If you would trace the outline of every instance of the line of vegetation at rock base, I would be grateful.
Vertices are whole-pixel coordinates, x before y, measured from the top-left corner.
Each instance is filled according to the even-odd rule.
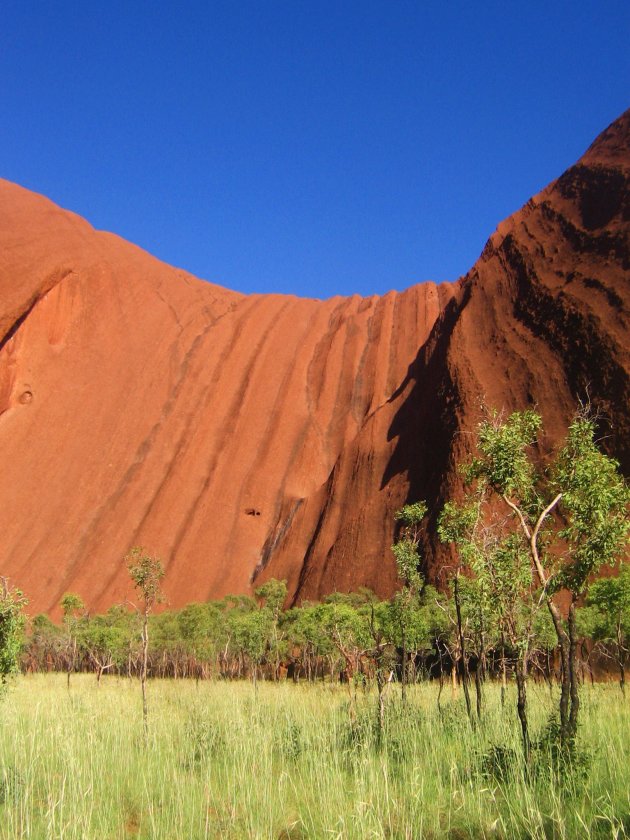
[[[378,601],[371,592],[332,595],[322,603],[282,610],[287,591],[284,582],[270,580],[256,590],[254,598],[238,596],[152,616],[152,608],[160,600],[161,562],[138,548],[127,557],[130,574],[141,598],[141,607],[134,613],[118,606],[94,618],[86,615],[80,597],[69,592],[62,600],[63,624],[57,627],[44,616],[36,616],[23,640],[20,663],[25,671],[66,670],[68,687],[71,673],[81,669],[112,673],[141,676],[145,744],[149,743],[147,676],[251,678],[257,693],[259,678],[346,682],[349,732],[360,731],[361,698],[375,686],[376,703],[371,715],[375,750],[384,748],[394,709],[407,710],[411,686],[427,678],[437,683],[434,714],[444,715],[444,683],[450,677],[453,696],[462,688],[465,712],[463,725],[483,738],[493,724],[486,699],[495,693],[491,678],[497,676],[503,720],[512,680],[516,686],[516,714],[520,731],[520,760],[505,740],[490,747],[484,758],[491,774],[520,774],[524,784],[536,786],[545,772],[560,785],[582,774],[589,760],[577,736],[583,681],[593,678],[593,657],[613,658],[619,668],[621,696],[625,695],[625,670],[630,612],[630,573],[622,562],[616,577],[596,578],[602,568],[622,561],[628,543],[630,494],[614,460],[601,453],[595,441],[596,420],[583,412],[576,416],[559,451],[546,458],[537,445],[541,430],[540,416],[528,410],[503,418],[494,413],[479,425],[475,457],[462,467],[467,489],[459,500],[447,503],[438,518],[438,534],[455,548],[443,593],[427,585],[421,576],[420,538],[427,509],[423,501],[407,505],[396,514],[401,526],[393,551],[403,586],[390,601]],[[545,680],[556,708],[543,725],[532,729],[528,687],[531,672]],[[2,615],[10,615],[14,632],[21,605],[20,596],[5,586]],[[6,630],[5,659],[17,661],[15,635]],[[556,598],[562,589],[570,606],[563,613]],[[621,819],[612,836],[624,836],[627,827]],[[400,699],[394,699],[394,683],[400,682]],[[474,711],[469,683],[476,689]]]

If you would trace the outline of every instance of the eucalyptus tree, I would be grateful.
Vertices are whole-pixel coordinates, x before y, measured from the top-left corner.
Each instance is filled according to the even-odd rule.
[[[258,670],[266,655],[272,630],[272,616],[270,610],[255,608],[248,611],[239,612],[232,617],[232,624],[234,635],[234,644],[240,655],[246,657],[249,663],[254,690],[257,696],[257,688]]]
[[[434,650],[437,656],[439,671],[439,688],[437,696],[437,706],[440,711],[440,702],[444,681],[444,653],[449,656],[453,665],[453,677],[458,644],[454,638],[453,625],[450,620],[448,598],[446,594],[438,592],[432,585],[425,584],[419,599],[420,609],[416,640],[417,652],[427,653]]]
[[[324,674],[324,663],[328,661],[331,680],[339,654],[322,622],[323,612],[319,604],[306,603],[298,607],[294,607],[283,614],[281,619],[283,630],[287,638],[288,654],[294,668],[294,681],[298,680],[300,671],[304,673],[308,682],[315,682],[320,667],[323,680]]]
[[[346,595],[339,593],[332,593],[317,609],[317,618],[323,630],[329,637],[334,647],[342,657],[345,664],[345,673],[349,694],[349,711],[351,722],[356,719],[356,687],[361,674],[362,661],[372,646],[372,638],[366,612],[365,598],[357,595]]]
[[[98,685],[104,672],[114,668],[121,668],[124,663],[128,644],[128,637],[123,623],[120,619],[120,610],[114,607],[105,614],[92,617],[85,617],[77,627],[77,639],[80,650],[86,654],[96,672]]]
[[[146,688],[149,638],[149,617],[154,607],[164,599],[161,589],[161,582],[165,573],[162,563],[158,558],[151,555],[144,549],[140,547],[134,547],[125,558],[130,576],[135,588],[141,599],[141,605],[139,609],[142,619],[142,625],[141,636],[142,640],[141,683],[144,733],[146,738],[148,734],[148,713]]]
[[[481,711],[481,697],[479,673],[485,650],[485,636],[490,628],[496,628],[501,646],[504,671],[506,654],[513,664],[517,688],[517,710],[521,728],[524,757],[527,765],[530,758],[530,740],[527,710],[527,680],[530,650],[534,622],[540,599],[534,592],[530,558],[522,535],[510,528],[510,522],[493,510],[485,481],[479,480],[468,491],[464,503],[447,502],[439,518],[438,533],[444,542],[454,543],[461,561],[474,574],[474,579],[462,578],[464,597],[459,594],[458,578],[455,578],[454,595],[465,602],[468,616],[473,626],[473,635],[479,637],[476,679],[478,717]],[[461,634],[461,620],[458,624]]]
[[[30,623],[30,634],[28,638],[27,652],[28,656],[28,669],[39,672],[54,670],[58,670],[62,634],[60,628],[45,614],[41,613],[34,616]]]
[[[626,668],[630,645],[630,564],[622,563],[619,569],[618,576],[599,579],[590,586],[586,607],[581,611],[588,615],[588,635],[597,643],[603,645],[605,650],[611,649],[619,671],[619,683],[621,691],[625,696]]]
[[[269,617],[268,628],[268,635],[266,640],[269,654],[273,662],[273,672],[274,680],[278,679],[282,649],[279,626],[282,608],[287,596],[287,585],[286,580],[279,580],[272,578],[257,588],[254,593],[261,603],[261,607]]]
[[[258,606],[255,600],[249,596],[243,595],[228,595],[220,603],[225,616],[226,642],[223,658],[225,671],[231,676],[240,676],[246,671],[251,655],[255,658],[264,654],[264,642],[259,638],[252,638],[250,645],[248,623],[246,616],[250,613],[258,610]],[[250,627],[255,622],[249,622]],[[259,642],[261,647],[258,654]]]
[[[77,593],[68,592],[61,598],[60,605],[63,615],[63,622],[66,633],[67,680],[67,687],[70,688],[70,678],[71,674],[76,668],[77,644],[77,630],[80,619],[85,610],[85,605],[81,597]]]
[[[576,414],[557,453],[541,452],[542,419],[536,412],[528,410],[514,413],[506,419],[496,412],[478,425],[477,454],[463,470],[467,483],[476,483],[479,496],[484,504],[491,501],[506,517],[506,527],[523,541],[542,600],[549,611],[560,649],[562,668],[561,694],[559,708],[561,742],[570,745],[577,732],[579,705],[577,666],[576,604],[584,594],[589,581],[605,565],[613,565],[626,549],[630,525],[628,518],[630,493],[614,459],[601,452],[596,442],[596,420],[584,409]],[[568,590],[570,602],[566,619],[554,597],[562,589]]]
[[[365,614],[368,622],[368,628],[372,646],[368,649],[367,654],[373,663],[377,689],[377,721],[378,743],[381,744],[385,722],[385,700],[387,690],[391,684],[394,674],[394,653],[390,631],[391,623],[391,602],[380,601],[374,596],[366,606]]]
[[[22,640],[22,632],[25,622],[24,611],[27,601],[20,589],[10,587],[7,578],[0,576],[0,692],[5,689],[9,678],[18,671],[19,658]]]
[[[186,654],[194,660],[196,675],[206,677],[213,668],[219,671],[219,659],[228,642],[228,635],[224,613],[216,603],[193,603],[186,606],[177,613],[177,618],[181,640]]]
[[[398,573],[403,585],[401,589],[394,597],[392,604],[393,615],[398,633],[402,650],[401,673],[401,694],[403,702],[406,702],[406,688],[408,676],[408,645],[420,641],[418,637],[422,631],[418,608],[418,597],[423,585],[423,580],[420,572],[421,558],[419,548],[421,523],[427,513],[427,505],[423,500],[404,506],[395,513],[395,519],[402,523],[400,537],[392,546]]]
[[[456,628],[457,636],[454,651],[460,672],[460,678],[464,693],[468,718],[473,724],[472,709],[469,687],[468,657],[460,581],[466,567],[470,568],[474,566],[479,550],[474,535],[476,524],[480,517],[481,498],[479,497],[463,505],[447,502],[438,519],[438,535],[443,542],[457,544],[456,561],[454,568],[447,568],[452,591],[452,599],[455,611],[454,617],[443,607],[447,615]]]

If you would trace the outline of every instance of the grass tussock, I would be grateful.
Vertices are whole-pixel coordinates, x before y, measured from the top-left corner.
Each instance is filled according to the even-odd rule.
[[[326,685],[259,684],[256,693],[248,683],[161,681],[150,684],[149,737],[144,743],[139,684],[124,679],[104,677],[99,688],[92,676],[75,676],[68,692],[63,676],[22,676],[0,706],[0,838],[47,838],[117,840],[128,838],[264,838],[290,840],[306,838],[546,838],[621,838],[630,836],[628,749],[630,730],[629,705],[614,686],[584,687],[581,730],[570,764],[557,762],[550,716],[557,704],[543,688],[530,688],[532,729],[536,739],[530,773],[524,774],[513,698],[502,708],[498,690],[488,686],[485,717],[473,729],[468,722],[461,697],[437,704],[434,685],[411,687],[406,707],[391,693],[383,732],[379,732],[375,694],[359,692],[356,714],[351,721],[346,688]]]

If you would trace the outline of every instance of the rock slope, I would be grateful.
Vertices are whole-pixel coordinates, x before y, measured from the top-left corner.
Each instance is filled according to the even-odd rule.
[[[19,186],[0,180],[0,502],[0,571],[27,591],[33,611],[54,609],[64,591],[78,591],[94,610],[124,601],[130,594],[124,554],[137,543],[161,556],[167,569],[165,588],[172,606],[250,589],[270,576],[287,578],[292,598],[314,598],[332,590],[367,585],[386,596],[397,584],[390,547],[394,532],[393,511],[408,499],[426,498],[434,511],[459,486],[455,466],[464,454],[482,402],[507,409],[535,404],[543,413],[552,443],[561,433],[579,397],[589,394],[612,418],[606,445],[630,472],[630,115],[628,111],[598,138],[580,161],[496,230],[471,272],[454,284],[423,283],[400,293],[319,301],[279,295],[241,295],[193,278]],[[444,557],[430,526],[426,539],[427,572],[434,577]]]

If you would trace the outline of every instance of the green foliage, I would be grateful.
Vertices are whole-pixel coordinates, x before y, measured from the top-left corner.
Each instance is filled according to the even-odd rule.
[[[317,618],[323,631],[330,637],[333,642],[341,651],[350,652],[356,656],[362,651],[370,648],[371,640],[369,629],[368,610],[365,603],[356,608],[352,602],[352,597],[336,593],[334,597],[317,608]]]
[[[150,555],[142,547],[133,547],[126,558],[129,573],[136,589],[142,598],[144,603],[145,612],[148,613],[154,605],[162,600],[161,583],[165,573],[162,563],[159,559]]]
[[[483,478],[499,495],[516,496],[523,500],[531,500],[534,492],[536,473],[527,449],[536,442],[538,433],[542,426],[541,416],[530,410],[520,412],[515,412],[505,420],[495,411],[489,419],[481,423],[478,428],[478,448],[480,456],[461,470],[469,483],[475,478]]]
[[[630,564],[622,563],[616,577],[603,578],[596,581],[589,588],[587,603],[596,614],[594,638],[606,640],[615,640],[620,629],[624,636],[630,636]]]
[[[203,660],[208,660],[215,656],[226,644],[228,640],[228,634],[223,611],[218,604],[212,603],[201,604],[196,603],[189,605],[178,611],[177,616],[179,634],[186,652]]]
[[[298,608],[293,608],[283,615],[282,626],[292,646],[300,648],[307,657],[325,657],[331,654],[333,647],[332,641],[322,621],[322,617],[325,612],[320,605],[305,605]]]
[[[392,551],[394,555],[399,576],[406,586],[418,592],[422,584],[422,579],[418,569],[421,560],[417,545],[415,542],[408,538],[403,538],[392,546]]]
[[[116,665],[120,667],[124,664],[129,649],[130,635],[130,625],[123,615],[120,610],[113,609],[104,615],[98,615],[92,618],[86,618],[80,625],[78,629],[78,643],[81,650],[86,652],[96,662],[106,666]]]
[[[477,456],[461,470],[470,486],[476,483],[476,489],[471,489],[464,505],[448,502],[440,518],[438,533],[443,541],[457,544],[464,563],[477,572],[486,564],[494,551],[496,572],[513,567],[522,586],[527,585],[524,553],[528,547],[519,548],[518,540],[536,532],[536,547],[550,576],[546,584],[549,593],[565,587],[577,596],[583,593],[590,577],[606,564],[613,565],[628,545],[630,491],[618,469],[618,463],[600,451],[595,438],[595,421],[583,412],[577,415],[569,427],[565,441],[556,457],[549,459],[546,469],[536,471],[533,448],[542,429],[542,420],[534,411],[512,413],[506,420],[496,413],[478,426]],[[503,530],[512,527],[510,541],[496,539],[497,546],[491,552],[479,537],[479,529],[489,525],[488,513],[480,509],[488,496],[488,492],[496,494],[512,507],[507,511],[515,520],[512,526],[503,522]],[[549,514],[544,522],[537,522],[546,509]],[[561,517],[554,520],[557,509]]]
[[[477,493],[483,495],[488,489],[512,505],[511,516],[518,510],[523,518],[515,523],[514,531],[533,533],[536,524],[543,525],[535,543],[550,577],[546,583],[549,593],[565,587],[577,596],[583,593],[590,577],[598,572],[603,565],[613,565],[626,549],[630,528],[628,513],[630,491],[618,469],[618,462],[603,453],[597,445],[595,420],[584,412],[578,413],[569,427],[565,441],[555,457],[548,457],[545,468],[537,471],[534,447],[542,430],[542,418],[533,411],[514,412],[506,420],[496,413],[478,426],[477,456],[461,470],[468,483],[477,482]],[[462,533],[470,529],[473,516],[473,506],[466,507],[457,514],[447,506],[443,514],[442,539],[463,544]],[[546,509],[549,514],[543,523],[536,522]]]
[[[456,543],[462,563],[474,569],[482,564],[484,559],[482,548],[479,544],[477,537],[476,530],[480,515],[480,498],[472,497],[461,505],[451,501],[445,503],[444,507],[438,519],[438,535],[443,543]]]
[[[420,599],[421,608],[429,637],[435,642],[446,641],[451,631],[451,624],[448,618],[445,608],[449,600],[444,593],[440,593],[432,586],[426,585],[423,590]]]
[[[590,586],[586,606],[578,610],[578,626],[581,634],[592,639],[606,654],[613,653],[620,671],[620,686],[625,692],[625,671],[630,645],[630,564],[624,563],[620,566],[618,576],[597,580]]]
[[[539,457],[534,449],[543,426],[541,418],[534,411],[516,412],[505,419],[495,412],[478,426],[477,456],[461,469],[467,483],[467,497],[463,506],[448,502],[440,516],[438,532],[443,541],[455,543],[462,563],[476,574],[480,603],[486,602],[498,622],[502,635],[519,654],[514,668],[519,690],[518,712],[522,728],[525,763],[530,766],[531,755],[527,721],[525,682],[529,652],[539,605],[546,603],[560,648],[562,664],[562,687],[559,705],[562,748],[574,747],[580,703],[577,679],[575,613],[577,599],[583,594],[590,579],[606,564],[613,565],[625,551],[630,533],[628,514],[630,491],[618,470],[618,463],[600,451],[595,441],[595,420],[584,411],[576,415],[556,456]],[[563,587],[572,593],[568,616],[565,620],[552,596]],[[619,658],[622,689],[624,684],[623,656]],[[534,592],[533,568],[540,591]]]
[[[402,508],[395,512],[394,516],[395,520],[402,522],[405,527],[410,527],[419,526],[428,511],[428,508],[425,501],[419,501],[402,506]]]
[[[411,593],[416,593],[421,589],[423,581],[419,571],[421,560],[419,549],[419,543],[420,525],[427,513],[428,509],[424,500],[402,506],[395,514],[394,518],[402,523],[401,538],[391,547],[395,558],[398,574],[404,585]]]
[[[9,677],[17,672],[22,639],[21,635],[25,620],[23,610],[27,602],[21,591],[17,589],[10,589],[6,579],[2,579],[0,583],[0,687],[5,687]]]
[[[65,621],[69,622],[73,619],[78,618],[80,613],[85,610],[85,605],[81,597],[74,593],[68,592],[61,599],[60,604],[64,617]]]
[[[287,585],[285,580],[281,581],[272,578],[255,590],[256,597],[262,601],[264,605],[272,614],[276,621],[287,595]]]
[[[237,650],[242,651],[249,659],[252,664],[257,665],[262,662],[266,649],[272,621],[271,615],[266,610],[257,610],[248,612],[235,612],[231,614],[229,619],[233,637],[233,642]]]
[[[554,626],[548,611],[538,610],[535,615],[532,628],[534,644],[537,650],[551,652],[557,647],[557,638]]]
[[[74,670],[76,662],[77,644],[77,630],[80,619],[80,615],[85,609],[84,603],[80,596],[74,593],[66,593],[61,599],[60,604],[63,614],[63,619],[66,631],[66,637],[65,642],[67,654],[67,660],[68,682],[70,678],[70,673]]]
[[[403,590],[395,595],[388,605],[388,614],[385,626],[386,637],[397,647],[401,647],[403,642],[403,634],[408,649],[414,651],[427,651],[431,649],[433,640],[430,630],[426,608],[423,607],[417,599],[409,598],[407,592]]]
[[[503,638],[513,650],[529,644],[532,618],[536,611],[532,590],[531,560],[521,532],[506,529],[504,520],[496,518],[489,503],[488,484],[482,483],[480,487],[470,490],[463,503],[447,502],[438,519],[438,534],[442,541],[455,544],[461,565],[474,574],[473,578],[459,576],[460,599],[467,633],[472,635],[475,648]]]
[[[591,418],[578,416],[570,426],[566,440],[552,469],[552,485],[562,496],[562,512],[567,524],[558,533],[558,538],[567,544],[567,560],[558,577],[558,584],[577,594],[582,594],[590,576],[597,573],[603,565],[613,565],[626,548],[630,531],[628,508],[630,504],[630,491],[618,469],[618,462],[601,452],[595,440],[595,423]]]

